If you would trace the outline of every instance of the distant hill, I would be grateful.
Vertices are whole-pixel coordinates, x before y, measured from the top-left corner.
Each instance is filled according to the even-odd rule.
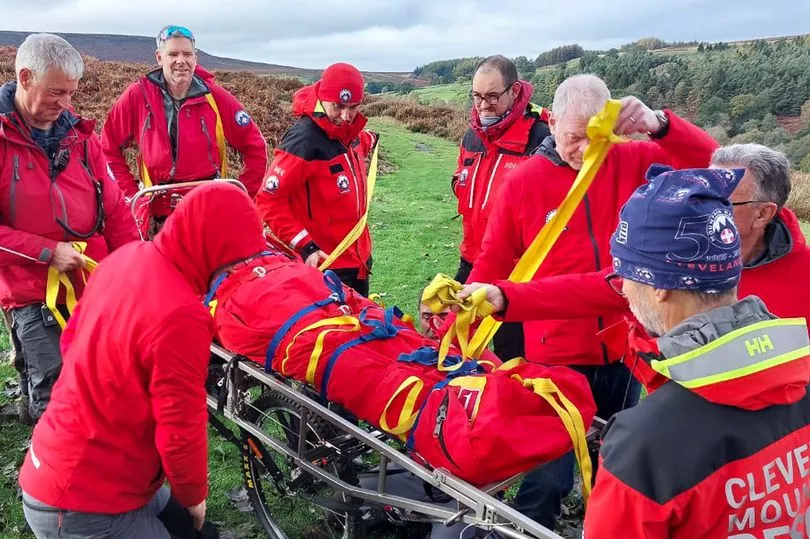
[[[68,33],[58,33],[81,52],[103,61],[114,61],[130,63],[154,64],[155,41],[153,37],[123,35]],[[290,66],[248,61],[213,55],[198,49],[198,62],[207,69],[223,71],[246,71],[258,74],[288,75],[314,81],[320,74],[322,70],[299,68]],[[389,82],[400,83],[409,79],[417,86],[423,86],[425,82],[414,80],[410,73],[400,72],[364,72],[367,81]],[[0,46],[18,46],[30,32],[0,31]]]

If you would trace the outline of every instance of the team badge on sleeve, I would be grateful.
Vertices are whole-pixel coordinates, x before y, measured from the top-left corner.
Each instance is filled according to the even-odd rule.
[[[246,126],[250,123],[251,119],[249,114],[244,110],[239,110],[235,115],[235,120],[237,124],[242,127]]]
[[[270,175],[267,179],[265,183],[265,190],[273,194],[278,189],[279,185],[279,179],[274,175]]]

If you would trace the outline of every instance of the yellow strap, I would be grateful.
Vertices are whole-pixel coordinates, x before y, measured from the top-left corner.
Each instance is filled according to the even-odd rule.
[[[459,309],[454,323],[442,339],[439,350],[439,358],[437,367],[439,371],[454,371],[462,366],[462,361],[451,367],[447,367],[444,363],[451,344],[455,338],[458,342],[463,358],[469,357],[469,350],[468,337],[471,325],[479,318],[489,316],[494,310],[494,306],[486,300],[486,290],[482,288],[478,289],[470,296],[464,299],[458,298],[458,292],[462,290],[463,285],[445,274],[437,274],[423,292],[421,300],[436,314],[440,313],[449,305],[457,305]]]
[[[144,188],[152,187],[153,185],[152,181],[145,163],[141,155],[140,161],[141,165],[141,179]]]
[[[223,124],[219,110],[215,100],[212,94],[210,93],[205,95],[207,101],[215,113],[216,117],[216,121],[215,134],[221,163],[220,168],[220,178],[227,178],[227,149],[225,140]],[[141,178],[144,188],[153,186],[153,184],[147,168],[142,156],[141,157]]]
[[[581,414],[574,404],[563,394],[552,380],[547,378],[522,379],[524,387],[531,389],[550,404],[562,421],[573,443],[574,451],[583,479],[582,491],[584,504],[586,504],[590,495],[592,482],[592,465],[587,445],[586,431]],[[515,375],[517,379],[521,377]]]
[[[46,305],[53,315],[62,330],[66,325],[67,321],[57,307],[57,302],[60,290],[60,285],[65,287],[65,293],[66,307],[69,314],[73,314],[77,301],[75,289],[69,277],[66,273],[60,272],[53,266],[49,266],[48,271],[46,285]],[[86,277],[84,271],[91,272],[99,265],[92,259],[83,254],[86,248],[86,242],[72,242],[73,248],[81,254],[86,266],[86,270],[81,270],[82,278],[86,281]]]
[[[409,376],[398,388],[390,398],[387,403],[381,415],[379,424],[382,429],[391,434],[399,437],[404,440],[406,434],[413,426],[419,414],[419,411],[414,411],[417,399],[424,386],[424,381],[417,376]],[[394,401],[405,389],[409,389],[405,402],[400,412],[397,424],[393,426],[388,425],[387,414],[389,408]]]
[[[307,369],[306,380],[309,384],[314,385],[314,377],[323,347],[324,340],[327,334],[333,331],[349,332],[358,331],[360,328],[360,322],[356,317],[350,316],[338,316],[317,321],[309,325],[297,332],[286,348],[284,357],[281,363],[281,374],[287,375],[286,366],[290,356],[290,350],[299,336],[309,331],[322,327],[331,325],[336,326],[351,326],[349,327],[335,327],[321,332],[318,336],[311,353]]]
[[[508,278],[513,282],[526,282],[531,280],[568,223],[594,179],[612,144],[624,141],[613,133],[622,105],[616,100],[609,100],[598,114],[590,119],[587,128],[587,134],[590,142],[583,155],[583,165],[567,195],[552,218],[546,223],[518,262]],[[488,316],[480,325],[472,339],[469,352],[472,357],[478,357],[488,345],[501,323]]]
[[[211,107],[215,113],[216,117],[216,125],[215,129],[217,145],[219,150],[221,164],[220,167],[220,178],[227,178],[227,146],[226,148],[223,124],[219,110],[215,100],[211,93],[207,93],[205,97]]]
[[[370,164],[367,182],[366,208],[364,213],[361,218],[329,255],[321,264],[318,268],[322,271],[328,269],[362,234],[365,229],[372,197],[376,181],[379,145],[378,143],[374,150]]]

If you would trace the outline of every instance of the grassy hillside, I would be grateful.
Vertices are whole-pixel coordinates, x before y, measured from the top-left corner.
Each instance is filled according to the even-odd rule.
[[[429,86],[414,90],[409,95],[414,97],[421,103],[430,105],[438,103],[462,106],[469,106],[470,100],[471,82],[467,81],[441,85]]]

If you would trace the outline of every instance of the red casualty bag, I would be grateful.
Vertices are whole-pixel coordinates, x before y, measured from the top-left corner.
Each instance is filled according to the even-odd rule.
[[[384,431],[405,441],[432,466],[446,468],[460,478],[479,484],[500,480],[559,457],[572,448],[572,435],[584,439],[584,429],[590,425],[595,409],[585,378],[572,370],[511,362],[503,367],[498,360],[463,360],[455,347],[439,368],[437,343],[417,333],[412,326],[402,321],[396,308],[384,309],[342,285],[333,272],[322,273],[276,252],[255,257],[217,277],[206,299],[213,311],[219,342],[229,350],[244,355],[271,370],[311,385],[325,398]],[[561,422],[558,411],[568,419]]]
[[[434,467],[443,468],[475,485],[482,485],[503,480],[557,458],[574,449],[581,466],[591,467],[585,440],[585,434],[593,419],[596,409],[586,377],[566,367],[544,367],[518,358],[507,362],[491,373],[457,377],[434,389],[428,398],[409,440],[409,446]]]

